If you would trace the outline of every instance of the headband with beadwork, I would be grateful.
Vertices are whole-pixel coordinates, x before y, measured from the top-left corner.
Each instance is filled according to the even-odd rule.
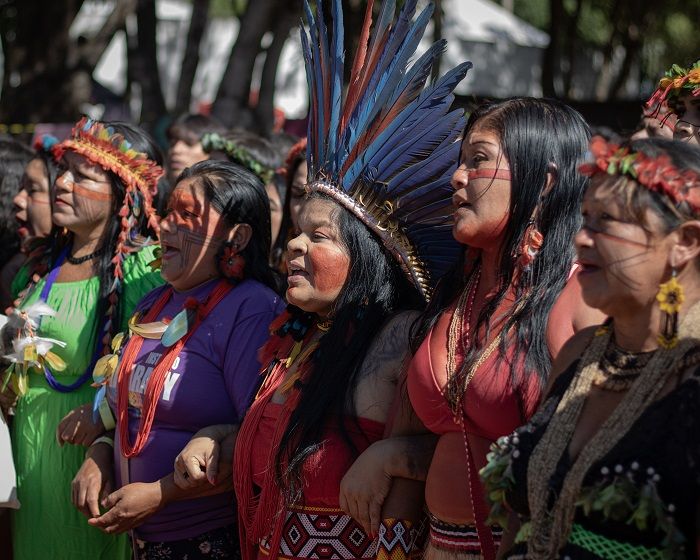
[[[125,188],[125,194],[117,217],[120,221],[121,230],[118,236],[113,259],[114,271],[114,282],[108,298],[107,315],[103,341],[106,349],[109,345],[113,316],[117,307],[123,274],[123,262],[128,255],[155,241],[149,238],[141,237],[138,226],[142,215],[146,217],[147,225],[157,236],[159,230],[158,219],[152,205],[153,197],[158,193],[158,181],[163,174],[163,169],[145,153],[135,150],[127,139],[108,125],[83,117],[73,129],[71,137],[55,146],[52,150],[60,160],[66,151],[72,151],[83,156],[91,162],[116,175],[120,178]]]
[[[465,124],[462,110],[450,111],[454,96],[452,92],[473,65],[466,61],[426,87],[434,63],[446,48],[446,41],[440,39],[418,58],[413,58],[435,7],[430,2],[415,19],[417,0],[406,0],[395,18],[396,0],[384,0],[371,35],[373,0],[368,3],[347,91],[344,96],[344,33],[341,0],[331,2],[333,29],[331,33],[327,30],[321,2],[317,1],[315,14],[306,0],[303,7],[309,30],[301,29],[301,38],[310,95],[307,159],[309,171],[308,190],[324,193],[349,210],[378,236],[425,298],[429,298],[435,282],[456,260],[461,249],[452,236],[452,193],[450,178],[455,169],[460,147],[459,140]]]
[[[650,190],[668,198],[675,207],[685,202],[694,216],[700,215],[700,175],[692,170],[680,170],[673,165],[670,156],[663,154],[657,157],[651,157],[641,152],[634,152],[630,146],[622,146],[608,142],[600,136],[596,136],[591,139],[590,150],[593,160],[583,164],[578,168],[582,174],[591,177],[598,175],[627,176],[633,179],[639,184]]]

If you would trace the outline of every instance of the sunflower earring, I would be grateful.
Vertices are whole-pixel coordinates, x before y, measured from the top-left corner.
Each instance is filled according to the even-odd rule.
[[[669,349],[674,348],[678,342],[678,314],[684,301],[684,295],[682,285],[678,282],[677,277],[676,269],[672,267],[672,277],[666,282],[660,284],[658,293],[656,297],[662,312],[661,325],[661,330],[657,338],[659,343],[662,348]]]

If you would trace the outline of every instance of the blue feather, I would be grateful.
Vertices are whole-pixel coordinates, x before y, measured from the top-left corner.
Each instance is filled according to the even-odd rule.
[[[371,160],[375,153],[381,149],[384,144],[396,134],[401,137],[401,133],[410,131],[413,125],[421,119],[423,111],[445,104],[449,107],[453,100],[452,91],[458,82],[462,80],[471,66],[471,62],[465,62],[447,73],[432,86],[427,88],[419,97],[406,107],[388,127],[374,140],[371,149],[366,150],[364,154],[355,161],[345,174],[343,178],[343,188],[347,191],[360,174],[367,161]],[[404,129],[400,133],[399,129]]]
[[[327,159],[331,164],[329,169],[334,179],[337,177],[338,165],[338,161],[336,157],[336,144],[338,139],[341,110],[344,64],[344,59],[343,38],[344,34],[342,6],[340,0],[334,0],[333,7],[333,13],[334,29],[331,48],[332,56],[330,77],[331,81],[331,107],[330,124],[328,134],[328,154],[331,156]]]

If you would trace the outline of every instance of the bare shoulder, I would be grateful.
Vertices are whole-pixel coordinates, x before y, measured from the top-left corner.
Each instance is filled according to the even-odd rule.
[[[580,357],[588,346],[596,331],[600,325],[593,325],[582,329],[575,333],[561,348],[554,360],[552,366],[552,372],[549,378],[544,394],[548,394],[553,384],[560,374],[567,370],[571,365],[575,361]]]
[[[393,379],[397,378],[401,365],[410,353],[410,339],[412,328],[419,315],[418,311],[404,311],[394,315],[387,320],[373,341],[363,363],[361,377],[370,376],[379,373],[385,373]]]
[[[355,412],[358,416],[384,423],[388,419],[392,405],[395,400],[400,377],[410,357],[410,338],[412,325],[419,315],[415,312],[403,312],[393,316],[386,321],[373,341],[364,359],[359,373],[359,377],[354,399],[355,403]]]

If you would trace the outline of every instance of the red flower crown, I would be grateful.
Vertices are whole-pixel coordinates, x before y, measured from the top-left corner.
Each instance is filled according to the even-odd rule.
[[[700,174],[692,170],[680,170],[673,165],[670,156],[664,154],[654,158],[648,156],[641,152],[633,152],[629,146],[621,147],[613,143],[608,143],[603,137],[596,136],[591,139],[590,150],[594,161],[582,164],[579,168],[580,173],[589,177],[601,174],[627,176],[633,179],[639,184],[670,199],[675,206],[686,202],[694,216],[700,214]]]

